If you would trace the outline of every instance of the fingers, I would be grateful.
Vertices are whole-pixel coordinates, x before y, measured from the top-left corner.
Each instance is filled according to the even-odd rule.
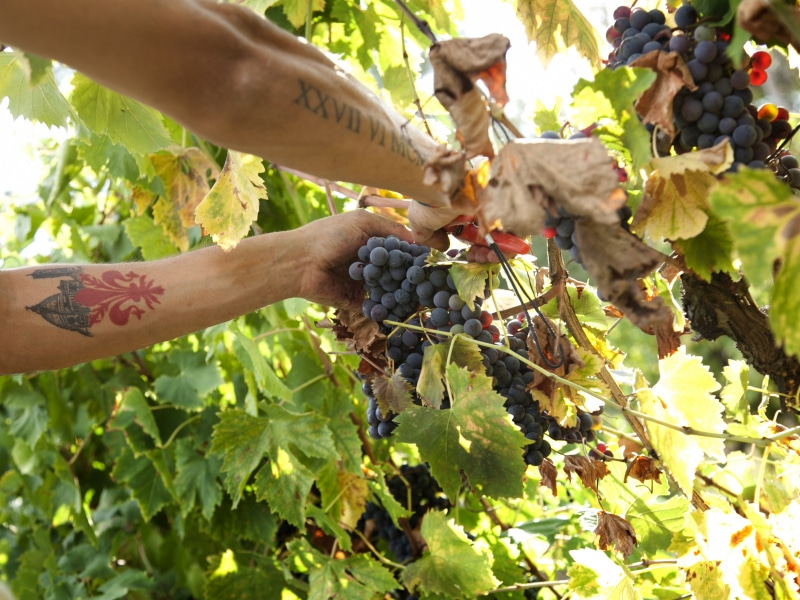
[[[447,235],[441,228],[449,223],[461,213],[445,207],[434,208],[425,206],[413,201],[409,210],[409,223],[416,243],[426,245],[441,250],[446,250],[449,246],[449,239]]]
[[[391,235],[398,237],[399,239],[411,242],[415,239],[410,230],[397,222],[365,210],[361,209],[344,214],[354,215],[352,218],[357,219],[358,226],[367,237],[377,236],[384,237]]]

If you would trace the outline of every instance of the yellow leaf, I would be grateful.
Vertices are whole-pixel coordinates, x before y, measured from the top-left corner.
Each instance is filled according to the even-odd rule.
[[[220,176],[207,195],[197,207],[195,213],[196,220],[222,249],[227,252],[235,247],[247,234],[252,223],[258,215],[259,199],[267,199],[266,190],[259,174],[265,170],[261,159],[250,155],[229,151]]]
[[[645,195],[632,224],[636,231],[645,232],[655,239],[690,239],[700,234],[705,228],[708,218],[708,195],[717,182],[716,175],[728,168],[733,160],[732,150],[729,142],[721,142],[718,146],[682,155],[659,158],[650,163],[653,170],[645,186]]]
[[[643,389],[638,394],[642,412],[674,425],[719,433],[725,431],[725,424],[720,414],[722,406],[710,393],[718,389],[719,385],[698,357],[687,355],[684,347],[680,347],[676,353],[659,361],[660,380],[652,389]],[[724,442],[720,439],[691,435],[648,421],[647,426],[652,442],[666,468],[671,472],[681,489],[689,496],[692,492],[695,472],[705,454],[724,460]]]

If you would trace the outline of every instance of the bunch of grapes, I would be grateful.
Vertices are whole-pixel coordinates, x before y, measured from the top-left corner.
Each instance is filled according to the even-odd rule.
[[[769,104],[757,109],[753,104],[752,86],[761,86],[768,79],[767,71],[772,61],[768,52],[756,51],[745,68],[737,68],[728,57],[727,52],[730,36],[727,32],[703,24],[697,11],[691,4],[685,3],[676,10],[674,17],[676,28],[670,30],[666,25],[666,16],[658,10],[649,11],[621,6],[614,11],[615,24],[607,31],[607,38],[615,47],[608,59],[609,68],[631,63],[643,54],[654,51],[676,52],[682,56],[696,86],[694,91],[684,88],[673,100],[674,123],[678,132],[672,143],[674,151],[678,154],[711,147],[725,141],[730,142],[734,155],[733,171],[744,165],[754,168],[770,167],[780,177],[796,187],[790,168],[780,163],[776,150],[779,143],[790,135],[791,127],[788,122],[788,111]],[[792,157],[785,160],[792,165]],[[650,35],[650,43],[644,39]]]
[[[425,513],[431,510],[447,510],[451,505],[436,480],[431,475],[426,464],[415,465],[403,465],[400,469],[401,476],[392,476],[386,481],[389,491],[398,503],[412,512],[407,524],[411,530],[418,529]],[[385,542],[398,563],[414,558],[412,545],[405,532],[394,525],[390,516],[380,504],[368,502],[358,525],[359,530],[366,532],[366,524],[370,525],[370,534]]]
[[[407,261],[406,275],[397,288],[408,291],[413,306],[408,316],[416,314],[406,321],[409,326],[392,330],[378,305],[388,312],[389,308],[370,297],[364,301],[364,314],[377,321],[376,316],[383,317],[380,322],[388,335],[386,353],[396,371],[414,390],[419,379],[425,349],[430,345],[442,342],[448,337],[436,333],[463,334],[493,347],[479,346],[485,373],[492,378],[494,390],[505,399],[505,408],[521,431],[532,443],[525,448],[525,457],[528,464],[537,466],[551,453],[551,446],[544,439],[545,433],[554,439],[576,442],[593,439],[592,418],[587,414],[580,416],[574,428],[564,428],[542,410],[527,390],[534,378],[534,372],[519,359],[528,359],[527,346],[528,330],[523,326],[524,314],[506,324],[507,340],[501,340],[501,333],[489,312],[479,308],[489,293],[488,288],[472,308],[459,296],[447,266],[425,264],[428,253],[425,249]],[[367,281],[375,248],[393,247],[400,241],[395,238],[372,238],[358,251],[361,260],[350,266],[351,278],[364,281],[365,291],[369,294],[380,285],[384,295],[388,293],[380,282],[381,275],[373,273]],[[370,381],[365,381],[361,389],[368,399],[367,418],[370,436],[376,439],[388,438],[396,428],[395,413],[381,410]],[[450,409],[450,398],[445,394],[440,408]],[[421,399],[412,391],[413,402],[421,405]]]

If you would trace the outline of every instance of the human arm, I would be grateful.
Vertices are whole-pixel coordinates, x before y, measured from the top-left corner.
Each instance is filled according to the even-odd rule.
[[[343,180],[393,190],[431,205],[447,205],[449,195],[423,183],[423,164],[439,144],[415,128],[354,79],[346,75],[314,47],[304,43],[241,6],[207,0],[69,0],[5,0],[0,25],[0,41],[68,64],[108,87],[151,105],[201,136],[222,146],[254,154],[273,162],[332,180]]]
[[[359,305],[364,289],[348,278],[347,269],[362,244],[373,235],[395,235],[410,242],[411,234],[399,224],[360,210],[318,220],[292,231],[267,234],[245,239],[229,254],[214,246],[158,261],[109,265],[47,265],[0,271],[0,337],[6,341],[6,349],[0,356],[0,374],[55,369],[148,346],[202,329],[290,297],[300,297],[331,306]]]

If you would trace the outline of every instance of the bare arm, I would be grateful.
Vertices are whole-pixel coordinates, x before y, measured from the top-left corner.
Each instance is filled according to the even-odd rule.
[[[362,85],[338,69],[323,54],[242,7],[205,0],[7,0],[1,4],[0,41],[64,62],[107,86],[157,108],[196,133],[220,145],[261,156],[265,159],[334,180],[342,180],[391,189],[432,205],[447,204],[447,197],[422,183],[422,164],[438,144],[409,124]]]
[[[360,303],[364,290],[347,276],[347,268],[369,236],[393,234],[410,241],[410,232],[398,224],[362,210],[318,220],[295,231],[268,234],[246,239],[227,255],[215,246],[160,261],[111,265],[54,265],[0,271],[0,337],[6,344],[0,356],[0,374],[60,368],[101,357],[110,356],[168,340],[225,321],[285,298],[300,297],[327,305],[342,306]]]

